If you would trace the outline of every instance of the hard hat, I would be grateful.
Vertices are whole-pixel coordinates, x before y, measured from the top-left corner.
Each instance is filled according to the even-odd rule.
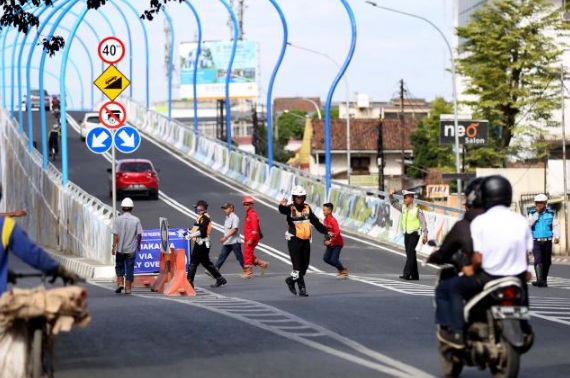
[[[548,197],[544,194],[539,194],[535,196],[534,201],[535,202],[546,202],[548,201]]]
[[[127,197],[122,200],[121,205],[122,208],[133,208],[134,206],[134,204],[131,198]]]
[[[249,195],[247,195],[243,198],[242,203],[245,204],[254,204],[255,202],[253,197]]]
[[[413,191],[403,190],[402,189],[402,194],[403,196],[410,195],[415,196],[416,194],[417,193]]]
[[[298,185],[294,187],[293,188],[291,194],[293,196],[305,196],[307,195],[306,191],[302,186]]]

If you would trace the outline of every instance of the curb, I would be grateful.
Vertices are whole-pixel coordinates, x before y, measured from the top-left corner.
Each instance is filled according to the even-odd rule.
[[[113,265],[105,265],[89,258],[66,255],[56,252],[52,250],[48,250],[48,252],[51,256],[53,258],[61,264],[67,269],[86,279],[112,281],[115,275],[115,269]]]

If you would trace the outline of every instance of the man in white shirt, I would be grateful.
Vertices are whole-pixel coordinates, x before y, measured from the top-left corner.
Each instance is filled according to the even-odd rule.
[[[515,276],[520,278],[525,292],[525,304],[528,305],[527,271],[528,267],[527,252],[532,249],[533,241],[531,233],[526,220],[523,216],[510,210],[510,205],[512,201],[512,187],[509,181],[502,176],[496,175],[485,178],[481,185],[481,194],[486,212],[475,218],[470,225],[474,253],[472,259],[472,264],[463,268],[464,276],[457,279],[451,290],[450,296],[452,312],[450,316],[451,324],[448,329],[438,332],[438,339],[458,348],[463,347],[463,335],[464,321],[463,314],[464,300],[468,300],[481,291],[486,283],[493,279],[508,276]]]
[[[222,248],[219,256],[215,264],[216,268],[220,270],[225,261],[231,252],[232,250],[242,269],[244,268],[244,263],[240,240],[239,229],[240,220],[234,211],[234,204],[225,202],[221,207],[226,216],[224,224],[224,234],[221,238]]]

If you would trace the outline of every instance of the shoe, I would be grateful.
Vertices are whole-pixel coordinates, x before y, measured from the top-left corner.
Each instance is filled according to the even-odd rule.
[[[211,288],[216,288],[226,284],[227,282],[227,280],[222,276],[220,276],[216,281],[214,284],[210,285]]]
[[[411,277],[407,278],[407,280],[414,281],[419,281],[419,277]]]
[[[286,283],[290,292],[294,295],[297,295],[297,292],[295,286],[295,282],[292,277],[287,277],[285,280]]]
[[[344,268],[345,269],[340,270],[337,275],[337,279],[341,280],[345,280],[348,279],[348,269]]]
[[[400,275],[398,278],[406,280],[410,280],[410,276],[404,275]]]
[[[463,333],[459,332],[454,332],[450,330],[440,327],[437,333],[437,337],[439,341],[457,349],[462,349],[466,346],[464,344]]]

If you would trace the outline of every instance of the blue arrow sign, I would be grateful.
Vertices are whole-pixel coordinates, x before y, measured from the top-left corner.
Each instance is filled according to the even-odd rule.
[[[123,153],[131,153],[138,149],[140,145],[141,141],[141,137],[139,132],[133,127],[129,126],[123,126],[115,131],[114,138],[114,142],[117,150]]]
[[[89,131],[86,137],[86,143],[88,148],[93,152],[97,154],[102,154],[106,152],[111,148],[113,141],[113,137],[111,133],[107,128],[103,127],[95,127]]]

